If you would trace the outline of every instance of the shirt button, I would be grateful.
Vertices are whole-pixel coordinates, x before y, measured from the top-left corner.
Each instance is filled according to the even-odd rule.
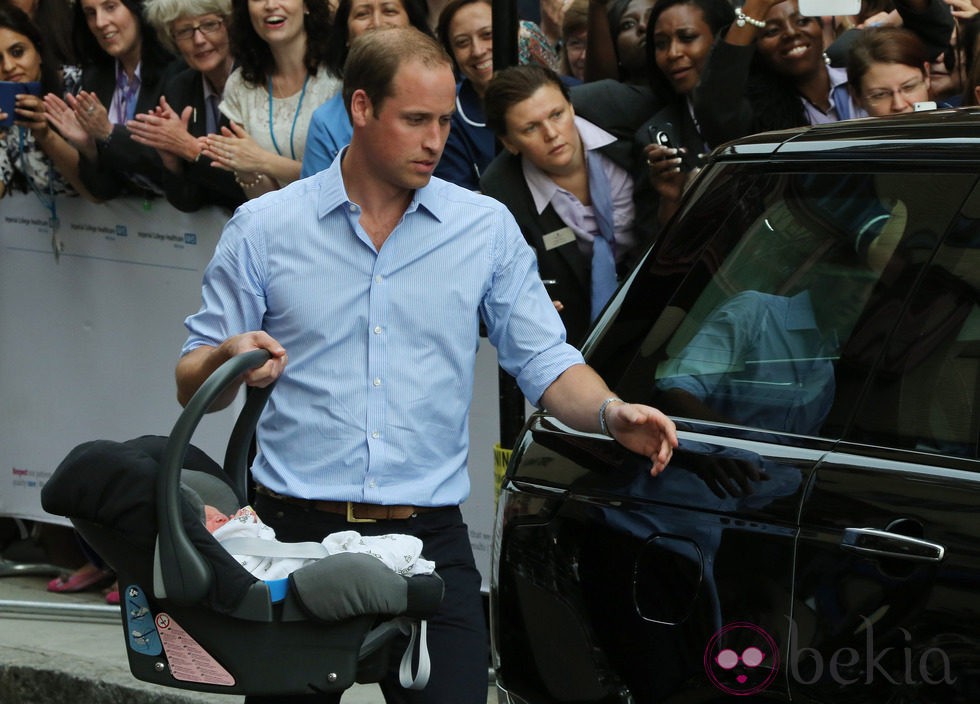
[[[372,383],[373,383],[373,386],[377,387],[381,385],[382,382],[381,382],[380,378],[375,378]]]
[[[373,488],[372,489],[376,488],[377,484],[375,480],[370,480],[368,484],[369,488]]]
[[[355,213],[358,211],[358,206],[355,204],[351,203],[350,205],[349,203],[349,208],[350,212]]]
[[[383,281],[383,277],[380,275],[376,275],[375,277],[375,281],[376,283],[380,283]]]
[[[372,438],[376,439],[380,437],[380,432],[376,430],[371,433]]]
[[[382,333],[382,329],[381,326],[375,326],[374,331],[374,332],[376,335],[380,335]]]

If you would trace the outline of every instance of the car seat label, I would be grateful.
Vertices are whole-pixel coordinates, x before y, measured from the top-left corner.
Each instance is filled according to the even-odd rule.
[[[151,656],[159,655],[162,651],[162,645],[154,624],[153,617],[145,594],[141,588],[135,585],[129,585],[120,592],[124,596],[123,611],[126,622],[126,630],[129,646],[131,650],[140,654]]]
[[[231,686],[235,684],[235,678],[226,670],[194,639],[175,621],[166,613],[160,612],[155,619],[156,628],[159,632],[170,668],[172,676],[179,681],[205,683],[214,685]]]

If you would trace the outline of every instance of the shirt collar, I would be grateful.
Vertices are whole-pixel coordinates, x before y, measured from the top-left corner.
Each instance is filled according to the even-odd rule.
[[[206,78],[203,73],[201,74],[204,91],[205,102],[211,95],[215,96],[218,100],[220,102],[222,96],[214,90],[207,78]]]
[[[115,74],[117,86],[125,79],[127,86],[130,82],[128,75],[123,80],[122,78],[125,74],[124,70],[120,61],[116,60],[115,63]],[[142,62],[140,61],[137,65],[134,74],[135,84],[140,86],[141,80],[141,70]]]
[[[522,170],[533,199],[537,213],[541,214],[548,206],[559,189],[558,185],[543,171],[528,160],[521,158]],[[617,141],[614,136],[592,123],[576,115],[574,120],[585,151],[591,151],[599,149]]]
[[[341,171],[341,162],[349,147],[345,146],[327,169],[323,170],[313,177],[320,180],[320,195],[318,201],[318,217],[322,218],[339,207],[346,207],[353,204],[346,192]],[[445,220],[445,205],[443,199],[438,195],[445,183],[434,176],[424,188],[416,189],[405,213],[407,215],[421,208],[428,212],[437,220],[441,222]]]
[[[842,85],[846,85],[848,82],[847,69],[838,67],[828,66],[827,70],[831,81],[831,92],[838,87]]]
[[[812,329],[816,331],[817,327],[809,291],[804,290],[789,299],[786,311],[786,328],[789,330],[801,330]]]

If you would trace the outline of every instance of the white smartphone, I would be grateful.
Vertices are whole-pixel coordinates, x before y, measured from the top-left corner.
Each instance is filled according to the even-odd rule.
[[[917,112],[920,111],[926,111],[933,110],[937,109],[937,103],[934,101],[925,101],[923,102],[915,102],[913,105],[913,110]]]
[[[861,0],[798,0],[798,5],[800,14],[806,16],[818,17],[827,16],[851,16],[859,14],[861,9]]]

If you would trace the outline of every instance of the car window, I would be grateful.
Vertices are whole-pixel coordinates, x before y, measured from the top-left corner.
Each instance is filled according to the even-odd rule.
[[[845,350],[844,361],[861,365],[863,347],[870,342],[879,320],[888,319],[898,321],[886,343],[885,352],[869,370],[872,377],[848,435],[852,440],[928,452],[969,457],[980,457],[980,273],[980,188],[973,192],[954,221],[940,247],[935,251],[924,241],[911,240],[896,255],[906,260],[898,286],[915,286],[910,299],[902,300],[900,296],[882,297],[868,314],[866,329],[854,337],[851,348]]]
[[[875,363],[900,316],[895,314],[921,273],[920,257],[928,260],[975,185],[976,175],[856,172],[766,173],[757,168],[732,165],[727,173],[701,188],[712,190],[699,196],[634,278],[614,324],[630,332],[608,336],[638,350],[625,365],[617,389],[634,397],[643,388],[647,400],[674,415],[786,433],[838,438],[851,421]],[[645,303],[657,312],[643,335],[636,334],[636,312]],[[649,294],[667,296],[658,308]]]

